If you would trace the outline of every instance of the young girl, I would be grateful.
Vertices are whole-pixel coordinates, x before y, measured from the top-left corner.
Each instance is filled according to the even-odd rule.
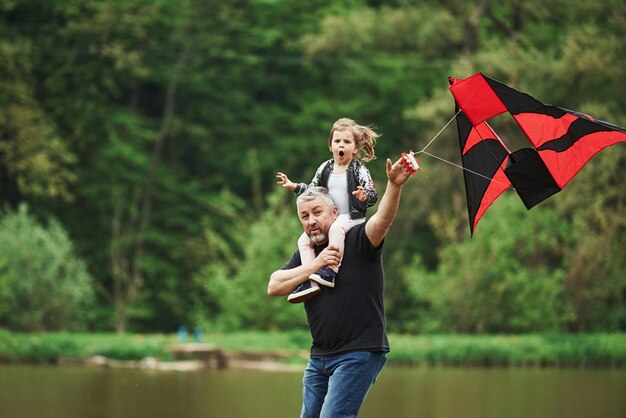
[[[377,194],[370,174],[364,163],[375,159],[374,147],[379,134],[369,127],[358,125],[353,119],[341,118],[333,124],[329,138],[329,149],[334,157],[319,166],[310,185],[291,182],[284,173],[278,172],[276,176],[279,180],[277,183],[299,195],[309,187],[322,186],[327,188],[338,210],[339,215],[330,228],[328,239],[329,245],[337,246],[341,258],[343,255],[345,234],[354,226],[365,222],[366,210],[377,202]],[[330,267],[324,267],[312,275],[289,295],[288,300],[293,303],[300,303],[320,293],[319,283],[332,288],[340,265]],[[313,243],[304,232],[298,241],[302,266],[312,262],[315,256]]]

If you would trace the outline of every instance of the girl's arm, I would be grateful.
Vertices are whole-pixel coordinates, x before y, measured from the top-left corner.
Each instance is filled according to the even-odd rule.
[[[367,207],[371,207],[376,203],[378,199],[378,195],[369,171],[365,165],[361,163],[359,170],[357,174],[358,184],[364,188],[366,197],[364,201]]]
[[[324,168],[328,162],[328,160],[319,166],[310,184],[308,185],[305,183],[297,183],[294,192],[298,195],[302,194],[306,190],[311,187],[315,187],[320,185],[321,177]]]
[[[276,174],[276,178],[278,178],[277,184],[279,184],[295,193],[295,191],[297,186],[296,183],[291,182],[285,173],[279,172]]]

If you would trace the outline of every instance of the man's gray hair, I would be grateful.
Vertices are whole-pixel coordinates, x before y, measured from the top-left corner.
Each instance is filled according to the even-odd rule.
[[[298,207],[300,203],[313,200],[319,197],[328,203],[333,208],[335,204],[326,188],[321,186],[317,186],[315,187],[311,187],[307,189],[301,194],[297,198],[296,203]]]

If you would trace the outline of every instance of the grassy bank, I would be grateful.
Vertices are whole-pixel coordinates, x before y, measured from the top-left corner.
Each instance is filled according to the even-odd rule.
[[[455,335],[423,336],[392,336],[392,356],[395,364],[414,365],[424,364],[431,365],[472,366],[539,366],[562,367],[578,366],[595,367],[626,367],[626,333],[614,334],[538,335],[497,335],[493,336],[481,335],[477,336]]]
[[[441,335],[410,336],[406,335],[390,335],[392,351],[389,357],[390,364],[409,366],[425,365],[436,366],[538,366],[561,367],[579,366],[592,367],[626,367],[626,333],[614,334],[540,335],[499,335],[495,336]],[[0,330],[0,362],[17,363],[54,363],[58,357],[84,357],[100,355],[113,359],[134,360],[150,357],[168,361],[172,359],[167,347],[179,342],[176,334],[125,335],[103,334],[36,333],[31,334],[13,333]],[[204,334],[201,342],[216,344],[228,351],[258,351],[290,353],[289,362],[304,362],[309,349],[310,337],[306,331],[278,333],[248,331],[224,334]]]

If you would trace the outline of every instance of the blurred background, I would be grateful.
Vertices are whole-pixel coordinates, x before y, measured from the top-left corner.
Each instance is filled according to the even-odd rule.
[[[624,417],[626,408],[626,188],[623,183],[626,149],[624,142],[599,152],[563,191],[528,211],[514,192],[505,193],[491,206],[470,238],[463,176],[454,122],[429,144],[456,112],[446,77],[465,78],[479,71],[549,104],[580,111],[626,127],[626,7],[623,0],[436,0],[0,0],[0,401],[3,417],[19,418],[234,417],[290,417],[299,411],[302,372],[310,343],[303,307],[266,295],[268,276],[290,258],[300,234],[294,195],[276,184],[275,173],[282,170],[294,181],[309,182],[320,163],[331,157],[327,143],[332,123],[344,116],[375,127],[382,134],[369,167],[381,195],[386,185],[385,160],[421,148],[449,162],[420,154],[421,171],[404,187],[400,211],[385,243],[386,307],[391,344],[390,365],[435,367],[387,367],[363,406],[363,417],[499,418]],[[176,374],[135,368],[172,360],[172,343],[211,342],[231,355],[252,350],[288,356],[279,372],[205,369]],[[506,114],[491,123],[511,151],[529,145]],[[70,366],[95,355],[125,362],[125,369]]]
[[[265,295],[269,274],[289,259],[300,232],[293,195],[275,184],[274,172],[285,171],[293,181],[309,182],[319,163],[330,157],[327,142],[331,124],[341,116],[376,126],[382,134],[369,168],[381,193],[385,187],[384,160],[425,146],[454,114],[454,101],[448,91],[447,76],[463,78],[480,71],[548,103],[584,112],[622,126],[626,125],[625,53],[626,19],[622,0],[489,1],[241,0],[94,0],[42,2],[1,0],[0,34],[0,326],[16,331],[61,330],[173,332],[181,325],[217,330],[303,328],[303,309]],[[470,239],[462,170],[425,155],[421,160],[424,170],[405,187],[400,212],[385,247],[387,280],[386,301],[390,329],[399,332],[505,333],[619,331],[626,330],[626,188],[623,183],[626,146],[619,144],[597,155],[563,191],[529,212],[512,192],[497,200]],[[453,122],[428,149],[451,162],[460,163],[456,128]],[[517,128],[505,119],[494,128],[513,150],[519,141]]]

